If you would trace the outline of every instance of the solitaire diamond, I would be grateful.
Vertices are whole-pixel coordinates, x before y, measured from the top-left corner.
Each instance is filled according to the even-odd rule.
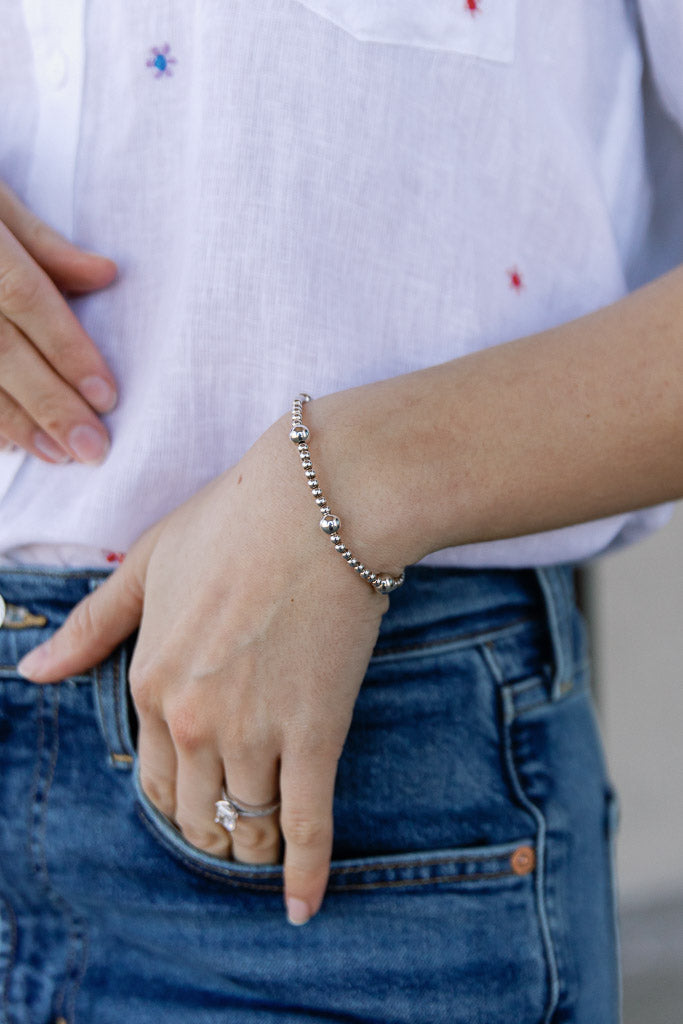
[[[233,832],[237,824],[239,815],[232,803],[228,800],[220,800],[215,803],[216,811],[215,823],[219,824],[229,832]]]

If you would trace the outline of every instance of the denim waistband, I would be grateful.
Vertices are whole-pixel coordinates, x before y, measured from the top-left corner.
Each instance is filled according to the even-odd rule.
[[[377,646],[377,654],[390,647],[399,634],[404,644],[425,625],[441,625],[450,638],[478,632],[484,622],[489,628],[515,620],[535,620],[546,626],[554,667],[550,684],[552,700],[562,697],[574,670],[577,648],[575,599],[571,566],[563,565],[536,569],[470,570],[418,566],[409,568],[405,585],[392,595],[390,608],[383,619]],[[0,611],[0,678],[16,677],[16,663],[62,624],[73,606],[99,586],[112,570],[23,567],[0,570]],[[98,718],[109,749],[112,764],[127,769],[134,759],[134,746],[129,727],[129,698],[126,683],[128,666],[134,643],[134,637],[88,673],[68,679],[69,685],[93,684]]]

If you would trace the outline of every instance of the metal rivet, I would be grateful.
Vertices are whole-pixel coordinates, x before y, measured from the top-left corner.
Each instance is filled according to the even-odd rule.
[[[519,876],[523,876],[529,874],[535,869],[536,863],[535,850],[529,846],[520,846],[511,855],[510,862],[513,873]]]

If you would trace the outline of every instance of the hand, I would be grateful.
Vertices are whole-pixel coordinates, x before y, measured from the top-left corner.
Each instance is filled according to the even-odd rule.
[[[101,462],[108,449],[108,434],[94,411],[109,412],[116,402],[116,386],[110,370],[59,292],[86,293],[112,283],[117,269],[111,260],[83,251],[65,240],[26,209],[6,186],[0,184],[0,446],[17,445],[46,462],[57,463],[73,459],[86,463]]]
[[[52,682],[93,666],[140,623],[140,632],[130,670],[131,689],[139,717],[139,758],[142,787],[154,804],[180,827],[188,841],[210,853],[249,863],[277,863],[281,842],[277,817],[239,820],[232,838],[214,822],[214,805],[225,783],[235,797],[249,804],[266,804],[280,796],[287,908],[291,922],[303,923],[319,909],[327,882],[332,843],[332,802],[337,763],[347,734],[355,702],[388,602],[350,571],[317,528],[317,510],[306,487],[296,449],[287,438],[289,426],[283,419],[264,435],[236,467],[214,481],[145,534],[129,552],[124,563],[94,593],[77,606],[61,630],[20,664],[20,671],[36,682]]]

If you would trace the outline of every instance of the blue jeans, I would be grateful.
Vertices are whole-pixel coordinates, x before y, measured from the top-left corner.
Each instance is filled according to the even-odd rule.
[[[190,846],[145,798],[135,783],[135,722],[125,682],[131,643],[92,671],[50,687],[31,684],[15,675],[16,661],[61,622],[73,604],[101,581],[103,572],[22,569],[0,572],[0,592],[11,606],[0,634],[0,1017],[3,1024],[182,1024],[369,1022],[382,1024],[615,1024],[619,1017],[611,857],[613,803],[591,705],[583,626],[573,603],[569,569],[461,572],[417,567],[391,599],[339,767],[335,804],[335,850],[329,889],[320,915],[301,929],[286,924],[279,867],[248,867],[215,859]]]

